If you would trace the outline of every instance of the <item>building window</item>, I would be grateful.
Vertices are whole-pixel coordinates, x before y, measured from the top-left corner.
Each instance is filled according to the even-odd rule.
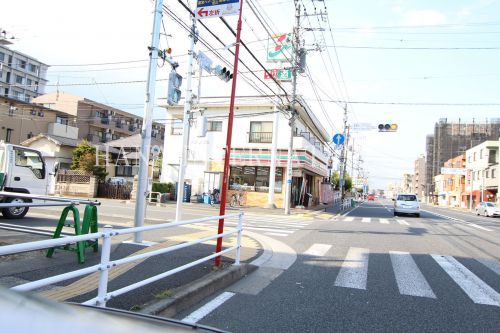
[[[33,88],[31,87],[32,85],[32,80],[28,78],[27,78],[26,82],[27,88]]]
[[[3,62],[5,58],[5,54],[1,52],[0,53],[0,61]]]
[[[18,67],[22,69],[26,69],[26,65],[27,65],[26,61],[18,59]]]
[[[474,152],[473,155],[473,161],[476,161],[476,152]]]
[[[483,157],[483,149],[480,149],[480,157],[478,158],[482,159]]]
[[[495,173],[496,169],[492,169],[491,172],[491,178],[494,178],[492,179],[496,178]]]
[[[38,66],[33,64],[29,64],[29,71],[36,74],[38,73]]]
[[[271,143],[272,141],[272,133],[273,123],[271,122],[250,122],[250,131],[249,142],[254,143]]]
[[[471,161],[471,155],[469,155],[468,158],[468,163],[472,162]]]
[[[64,125],[68,125],[68,118],[66,117],[56,116],[56,123],[62,124]]]
[[[18,84],[22,84],[20,85],[24,84],[24,78],[22,76],[16,75],[15,78],[15,82]]]
[[[488,163],[491,164],[495,164],[496,162],[496,150],[491,149],[490,151],[489,149]]]
[[[485,178],[489,178],[489,170],[486,170],[485,174]]]
[[[183,124],[182,120],[175,119],[177,120],[173,120],[171,130],[171,135],[182,135],[183,131]]]
[[[268,192],[269,188],[270,167],[239,166],[235,166],[230,168],[230,183],[229,188],[235,190],[263,192]],[[275,193],[281,193],[282,189],[283,168],[276,168],[275,179]]]
[[[207,131],[221,132],[222,130],[222,121],[208,121]]]
[[[12,142],[11,141],[13,129],[7,128],[6,131],[6,136],[5,141],[8,143]]]

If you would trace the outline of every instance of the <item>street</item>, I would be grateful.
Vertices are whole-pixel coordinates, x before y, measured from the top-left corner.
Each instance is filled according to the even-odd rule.
[[[407,216],[393,217],[390,201],[366,202],[346,215],[329,220],[315,219],[312,224],[296,232],[294,238],[279,239],[297,252],[297,260],[266,287],[256,293],[236,285],[216,294],[204,309],[206,302],[179,315],[178,319],[193,320],[199,323],[234,331],[268,332],[277,331],[480,331],[490,332],[498,331],[500,326],[500,244],[498,240],[500,221],[426,206],[420,218]],[[454,220],[439,216],[445,214]],[[254,279],[252,274],[247,279]]]

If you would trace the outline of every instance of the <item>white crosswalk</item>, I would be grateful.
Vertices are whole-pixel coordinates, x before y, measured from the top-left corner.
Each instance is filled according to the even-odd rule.
[[[296,219],[283,217],[256,215],[245,215],[243,226],[245,230],[257,231],[270,236],[281,237],[288,237],[296,232],[305,228],[311,224],[314,220],[312,219]],[[237,218],[229,218],[225,220],[225,226],[237,226]],[[199,223],[198,225],[206,227],[215,227],[219,221],[213,221],[215,222]]]
[[[402,219],[382,218],[360,217],[347,216],[345,217],[336,217],[332,219],[333,221],[344,222],[359,222],[368,224],[369,223],[392,224],[396,224],[408,226],[410,225],[410,221]],[[414,220],[416,221],[412,221],[412,223],[416,223],[421,222],[418,220]]]
[[[450,279],[450,283],[454,283],[453,288],[461,289],[473,303],[496,306],[500,307],[500,293],[485,282],[469,269],[452,256],[444,256],[431,254],[430,256]],[[390,261],[396,284],[401,295],[430,298],[434,299],[439,298],[432,288],[432,281],[427,280],[424,273],[409,252],[389,251]],[[376,275],[371,278],[369,268],[370,250],[366,248],[350,247],[347,252],[335,279],[334,286],[338,287],[367,290],[367,282],[372,278],[377,279]],[[490,278],[500,276],[500,262],[493,259],[476,259],[491,270]],[[322,255],[327,255],[328,250],[325,244],[314,244],[307,252],[322,250]],[[446,297],[447,293],[441,293],[440,297]],[[427,273],[432,279],[436,274],[431,274]],[[441,281],[435,285],[441,285]]]

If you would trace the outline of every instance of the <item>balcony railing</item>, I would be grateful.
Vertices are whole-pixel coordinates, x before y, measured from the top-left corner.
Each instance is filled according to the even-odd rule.
[[[272,132],[250,132],[249,138],[249,142],[252,143],[271,143],[272,141]]]
[[[101,119],[101,123],[104,124],[109,124],[109,118],[105,117],[104,117],[102,118]]]

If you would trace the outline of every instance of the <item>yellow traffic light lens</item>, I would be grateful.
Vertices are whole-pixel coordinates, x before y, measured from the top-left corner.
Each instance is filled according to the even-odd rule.
[[[397,124],[391,124],[391,130],[397,130],[398,127]]]

